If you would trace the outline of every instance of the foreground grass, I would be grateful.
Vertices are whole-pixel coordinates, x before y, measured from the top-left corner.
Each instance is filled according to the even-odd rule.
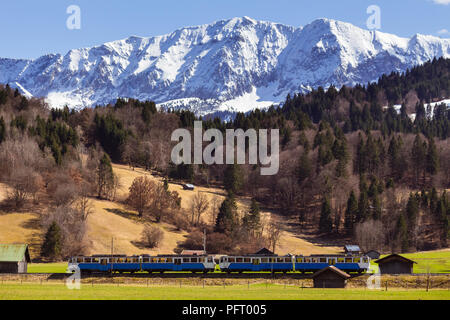
[[[153,286],[149,287],[132,285],[123,285],[119,286],[106,284],[96,284],[92,286],[88,284],[83,284],[80,290],[69,290],[64,284],[6,284],[0,285],[0,300],[24,300],[28,299],[35,300],[68,300],[72,299],[79,300],[450,300],[450,290],[431,290],[427,292],[423,290],[391,290],[387,291],[358,289],[302,289],[296,286],[269,285],[259,284],[251,285],[250,287],[238,285],[225,287],[215,286],[208,286],[204,288],[200,286],[182,287]]]

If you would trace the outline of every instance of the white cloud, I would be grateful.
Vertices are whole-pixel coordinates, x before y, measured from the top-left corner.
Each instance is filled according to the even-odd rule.
[[[450,0],[433,0],[434,3],[444,5],[448,5],[450,4]]]
[[[445,35],[450,33],[447,29],[442,29],[437,32],[437,33],[441,35]]]

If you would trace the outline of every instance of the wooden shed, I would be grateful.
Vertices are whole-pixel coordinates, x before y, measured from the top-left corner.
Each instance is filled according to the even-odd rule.
[[[350,277],[350,275],[339,269],[334,266],[330,266],[325,268],[318,271],[312,276],[314,284],[314,288],[345,288],[347,284],[347,281]]]
[[[379,265],[379,269],[381,274],[413,274],[413,266],[416,262],[397,254],[392,254],[381,259],[374,261]]]
[[[31,262],[31,261],[27,244],[0,244],[0,273],[27,273],[27,264]]]

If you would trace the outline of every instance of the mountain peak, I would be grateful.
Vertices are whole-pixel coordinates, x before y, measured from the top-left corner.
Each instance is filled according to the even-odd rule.
[[[46,97],[51,107],[61,107],[65,105],[76,108],[113,102],[120,96],[154,101],[162,107],[187,108],[200,115],[218,111],[247,111],[257,107],[262,108],[284,101],[287,93],[304,92],[319,86],[327,87],[333,84],[337,87],[372,81],[385,73],[405,70],[435,57],[450,57],[450,40],[420,35],[407,39],[384,33],[365,30],[348,23],[326,18],[317,19],[303,27],[297,28],[276,23],[256,20],[243,16],[199,26],[182,28],[166,35],[153,37],[131,36],[125,39],[109,42],[95,47],[72,50],[63,56],[50,54],[33,60],[0,59],[0,83],[16,83],[24,91],[35,97]]]

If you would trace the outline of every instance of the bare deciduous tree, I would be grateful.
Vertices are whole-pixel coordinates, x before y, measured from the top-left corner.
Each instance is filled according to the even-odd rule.
[[[281,224],[272,220],[268,226],[267,231],[267,239],[272,250],[275,254],[276,249],[282,234]]]
[[[156,226],[152,226],[148,225],[146,226],[145,226],[143,231],[141,235],[141,240],[147,248],[152,248],[156,247],[160,244],[164,237],[164,233],[161,229]]]
[[[129,205],[135,209],[138,213],[140,218],[143,216],[145,210],[149,208],[152,196],[152,192],[156,189],[155,183],[146,176],[142,176],[134,179],[134,180],[129,190],[129,196],[127,201]]]
[[[201,217],[207,210],[209,206],[209,202],[207,196],[199,191],[194,195],[194,196],[191,201],[191,223],[197,226],[200,222]]]

